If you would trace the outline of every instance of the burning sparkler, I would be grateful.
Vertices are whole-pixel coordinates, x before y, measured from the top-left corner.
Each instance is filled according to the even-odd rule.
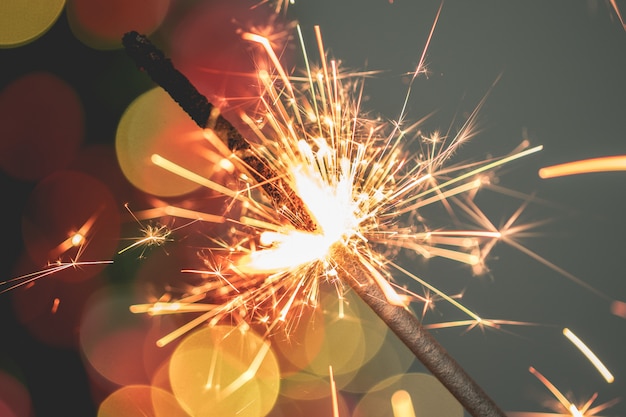
[[[322,65],[317,71],[312,68],[305,51],[306,75],[300,88],[286,73],[266,38],[246,32],[242,38],[261,45],[275,69],[259,69],[259,79],[262,86],[261,107],[256,117],[243,114],[242,119],[256,136],[253,142],[246,140],[172,65],[147,39],[136,33],[128,33],[123,40],[127,50],[137,63],[183,107],[200,127],[210,129],[206,137],[224,159],[238,168],[244,186],[238,190],[228,189],[159,154],[151,155],[152,164],[245,204],[246,214],[230,221],[239,227],[234,243],[221,248],[229,252],[220,268],[220,291],[208,290],[202,293],[211,303],[206,312],[159,341],[163,345],[205,321],[218,322],[227,315],[235,314],[243,320],[267,323],[269,333],[279,324],[292,319],[304,307],[318,305],[319,284],[324,281],[333,283],[341,294],[345,285],[351,286],[473,415],[504,415],[501,411],[422,327],[416,317],[406,309],[409,296],[394,282],[391,271],[397,270],[415,279],[466,313],[479,325],[483,321],[478,315],[385,257],[389,249],[412,251],[427,258],[441,256],[474,266],[483,262],[493,244],[502,234],[497,230],[432,230],[422,222],[417,226],[398,226],[400,218],[415,218],[421,208],[441,202],[451,210],[453,204],[461,207],[470,218],[482,220],[486,217],[471,201],[471,196],[481,185],[480,174],[537,151],[542,147],[523,149],[507,156],[466,167],[449,168],[444,165],[457,147],[473,135],[473,115],[458,133],[448,140],[422,140],[420,156],[411,157],[406,146],[414,128],[404,129],[400,122],[387,134],[380,122],[362,117],[359,100],[360,86],[346,83],[336,61],[327,62],[320,32],[315,28]],[[132,307],[133,311],[160,314],[185,311],[200,299],[190,295],[174,302]],[[422,71],[424,55],[413,77]],[[270,204],[257,192],[263,190]],[[214,276],[214,271],[204,270],[206,276]]]
[[[223,205],[216,210],[186,197],[162,201],[151,197],[151,209],[131,213],[140,231],[114,251],[119,255],[144,258],[144,252],[154,246],[173,265],[180,248],[187,254],[181,275],[188,278],[167,287],[147,304],[133,304],[132,311],[157,315],[176,314],[176,325],[189,314],[197,317],[168,335],[169,320],[160,333],[160,346],[177,338],[174,348],[186,333],[205,323],[220,325],[231,320],[236,326],[225,331],[245,332],[248,326],[267,332],[267,339],[254,345],[246,359],[250,360],[232,380],[218,378],[215,367],[203,387],[223,396],[231,394],[260,374],[261,363],[281,348],[273,339],[283,328],[296,341],[299,323],[308,321],[310,311],[320,312],[328,288],[337,294],[338,319],[350,320],[351,295],[358,293],[378,310],[390,312],[386,319],[397,331],[398,323],[409,323],[404,339],[409,346],[417,336],[421,343],[432,343],[424,329],[458,326],[496,328],[513,322],[486,319],[461,303],[461,296],[446,293],[402,263],[395,255],[454,260],[478,275],[486,271],[492,248],[499,242],[509,243],[538,260],[538,255],[520,246],[518,237],[528,236],[528,225],[517,226],[524,204],[503,227],[495,227],[473,199],[485,188],[497,189],[491,170],[537,150],[526,145],[503,157],[461,166],[452,165],[452,156],[475,132],[475,112],[458,133],[420,133],[421,125],[406,126],[404,106],[398,119],[390,124],[365,115],[361,102],[364,95],[359,74],[345,73],[340,63],[329,59],[318,30],[319,60],[304,52],[305,70],[297,74],[283,68],[270,41],[256,32],[241,34],[269,65],[260,64],[257,73],[246,73],[259,83],[258,108],[241,115],[241,121],[229,115],[237,130],[200,95],[192,104],[181,103],[204,130],[206,150],[201,156],[211,168],[205,172],[182,157],[160,150],[147,155],[153,170],[209,190],[210,198],[220,194]],[[38,273],[22,275],[4,283],[9,289],[61,271],[83,267],[88,270],[111,261],[87,262],[82,249],[95,240],[90,226],[101,213],[95,209],[84,216],[74,216],[77,222],[55,243],[50,260],[60,258]],[[408,310],[411,303],[424,303],[423,315],[431,314],[435,300],[444,300],[467,316],[466,320],[422,326]],[[411,395],[399,388],[391,399],[395,413],[404,415],[413,409]],[[604,160],[595,169],[583,166],[582,170],[618,170],[624,162]],[[63,313],[68,299],[54,296],[49,311]],[[436,206],[447,212],[446,223],[434,223],[430,210]],[[599,409],[577,405],[566,412],[592,415]],[[338,415],[337,385],[329,369],[333,394],[333,415]],[[156,81],[166,87],[177,76],[174,70]],[[410,81],[425,73],[424,53]],[[424,293],[403,285],[415,280]],[[192,85],[179,98],[191,97],[195,90]],[[181,85],[168,89],[173,96],[181,92]],[[287,2],[274,1],[277,10],[286,8]],[[214,348],[215,358],[221,358],[223,347]],[[465,375],[450,377],[453,382],[464,381]],[[435,356],[430,354],[419,358],[426,363]],[[157,256],[138,264],[140,268],[152,262]],[[195,157],[200,146],[189,150]]]

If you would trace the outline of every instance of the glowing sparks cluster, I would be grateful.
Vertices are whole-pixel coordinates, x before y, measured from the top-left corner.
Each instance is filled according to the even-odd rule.
[[[311,65],[298,27],[305,64],[304,76],[288,76],[267,39],[258,35],[245,33],[242,38],[259,45],[272,67],[259,69],[258,78],[261,90],[258,112],[253,115],[242,114],[241,118],[253,134],[250,150],[230,152],[210,131],[205,136],[222,153],[223,165],[235,167],[242,185],[238,190],[227,189],[158,155],[152,156],[153,163],[229,197],[241,206],[241,216],[223,216],[232,226],[229,238],[223,240],[204,257],[205,269],[187,270],[204,276],[207,282],[173,303],[166,299],[151,305],[134,306],[132,311],[158,313],[207,310],[202,315],[160,341],[165,343],[206,320],[216,322],[232,313],[245,322],[263,322],[272,327],[305,306],[317,306],[320,282],[333,283],[341,299],[346,278],[351,279],[344,267],[345,258],[356,259],[360,271],[373,279],[393,305],[405,305],[417,297],[422,301],[426,299],[404,289],[392,277],[400,273],[416,280],[430,293],[447,300],[469,315],[475,324],[481,322],[479,316],[417,276],[393,262],[392,256],[405,249],[425,258],[443,257],[469,265],[475,273],[483,272],[485,259],[494,245],[503,235],[472,201],[484,181],[481,174],[540,149],[523,146],[505,157],[461,166],[447,166],[458,145],[475,135],[474,120],[478,108],[458,131],[448,137],[422,134],[419,123],[407,127],[403,125],[404,113],[392,123],[366,117],[361,108],[363,93],[363,74],[343,74],[337,61],[327,60],[319,28],[316,33],[321,65],[316,69]],[[265,183],[274,184],[278,177],[289,189],[278,189],[278,197],[268,198],[251,178],[258,178],[258,169],[243,162],[250,153],[265,163],[276,178],[264,178]],[[463,228],[431,228],[419,212],[432,205],[442,207],[449,224],[464,224]],[[309,215],[314,227],[308,227],[299,212]],[[423,57],[412,78],[423,72]]]

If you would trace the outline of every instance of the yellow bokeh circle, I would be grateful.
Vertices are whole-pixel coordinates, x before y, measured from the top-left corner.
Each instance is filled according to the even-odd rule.
[[[162,389],[145,385],[127,385],[115,391],[106,398],[100,405],[98,410],[97,417],[135,417],[139,416],[146,417],[188,417],[184,410],[180,407],[172,394]]]
[[[165,197],[180,196],[198,188],[200,184],[155,164],[153,155],[158,155],[162,158],[195,174],[205,177],[211,177],[219,167],[210,159],[216,153],[210,146],[203,132],[165,91],[157,87],[142,94],[129,105],[119,122],[116,135],[116,151],[119,164],[124,174],[131,183],[141,190],[154,195]]]
[[[0,48],[5,47],[17,47],[28,43],[36,39],[42,35],[55,23],[62,11],[65,4],[65,0],[2,0],[0,3]]]
[[[220,325],[199,330],[189,336],[181,342],[171,357],[169,371],[169,377],[173,393],[181,405],[191,416],[250,417],[261,417],[270,412],[278,397],[280,378],[278,363],[269,343],[253,332],[237,327]]]

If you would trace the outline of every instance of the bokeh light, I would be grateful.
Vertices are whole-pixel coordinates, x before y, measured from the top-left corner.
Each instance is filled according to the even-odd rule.
[[[0,48],[5,47],[18,47],[33,41],[44,34],[56,21],[60,15],[65,5],[65,0],[3,0],[0,4]]]
[[[259,61],[259,53],[253,60],[249,42],[242,40],[240,33],[241,29],[257,28],[260,32],[268,32],[279,50],[283,50],[282,57],[286,59],[290,54],[280,46],[285,40],[285,34],[281,35],[280,20],[273,26],[273,16],[266,7],[256,7],[258,0],[243,0],[226,2],[198,2],[188,9],[176,23],[171,42],[171,58],[176,65],[191,81],[214,105],[218,106],[229,121],[236,123],[240,120],[238,116],[240,112],[250,113],[258,104],[259,95],[255,72],[265,64]],[[245,134],[245,125],[235,125]],[[215,42],[206,40],[220,40]]]
[[[415,373],[407,373],[402,375],[395,376],[383,381],[378,385],[374,386],[360,401],[354,411],[353,417],[411,417],[418,416],[441,417],[462,417],[464,412],[461,405],[436,378],[429,374]]]
[[[280,396],[275,407],[268,415],[268,417],[335,417],[333,414],[333,407],[330,387],[326,387],[329,388],[325,397],[316,398],[312,398],[305,400],[295,400],[288,397]],[[339,417],[350,416],[350,403],[341,394],[337,394],[337,407]]]
[[[55,75],[45,72],[35,72],[24,75],[10,83],[0,94],[0,161],[0,168],[17,179],[26,180],[38,180],[58,169],[65,168],[74,159],[84,134],[84,122],[83,107],[77,94],[71,86]]]
[[[340,298],[336,294],[328,293],[323,296],[321,300],[325,315],[323,342],[321,348],[311,353],[309,370],[318,375],[327,375],[330,365],[338,382],[338,386],[342,386],[341,376],[345,374],[352,374],[346,379],[346,383],[353,378],[354,372],[371,359],[379,350],[384,340],[388,330],[384,324],[372,310],[363,303],[354,292],[350,292]],[[305,340],[315,332],[309,332],[305,338]]]
[[[99,375],[117,386],[137,384],[149,384],[160,366],[171,352],[168,348],[164,349],[157,347],[152,328],[156,324],[147,317],[134,315],[129,311],[128,306],[132,304],[132,298],[115,289],[105,289],[95,294],[89,299],[89,303],[80,325],[80,346],[84,357],[91,369]]]
[[[170,363],[170,380],[173,393],[186,411],[193,416],[218,415],[224,417],[261,417],[266,415],[274,405],[278,394],[280,383],[280,374],[277,361],[268,343],[252,331],[232,326],[219,325],[201,329],[186,337],[180,344],[172,355]]]
[[[127,385],[115,391],[102,402],[99,407],[97,417],[188,417],[188,414],[181,409],[176,400],[171,393],[161,389],[145,385]]]
[[[10,374],[0,369],[0,416],[7,417],[29,417],[33,415],[33,411],[30,396],[25,386]]]
[[[200,188],[198,184],[155,165],[151,159],[152,155],[157,154],[175,163],[182,164],[188,169],[210,179],[217,170],[215,164],[215,151],[209,144],[202,131],[176,103],[159,87],[148,91],[132,102],[119,122],[116,138],[116,151],[121,169],[131,183],[145,192],[158,196],[179,196]]]
[[[109,49],[120,48],[122,35],[131,30],[135,30],[148,34],[154,32],[164,20],[170,7],[170,0],[135,0],[131,1],[119,0],[69,0],[67,6],[67,17],[74,35],[85,44],[96,49]]]

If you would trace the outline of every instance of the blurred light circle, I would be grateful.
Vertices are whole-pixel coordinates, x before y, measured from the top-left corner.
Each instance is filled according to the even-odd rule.
[[[49,263],[97,262],[113,259],[119,240],[120,218],[118,205],[106,185],[87,175],[72,171],[59,171],[50,175],[40,182],[30,195],[22,214],[22,234],[27,251],[34,263],[43,266]],[[106,265],[102,264],[81,268],[67,268],[61,276],[67,280],[81,280],[89,278],[103,269]]]
[[[261,417],[266,415],[273,407],[277,398],[280,384],[280,374],[277,361],[268,343],[250,330],[245,331],[238,327],[220,326],[202,328],[188,336],[179,345],[170,360],[170,380],[173,392],[183,407],[191,416],[250,417]]]
[[[31,416],[33,411],[29,393],[25,386],[11,375],[1,370],[0,371],[0,416],[5,417],[18,417]]]
[[[311,363],[307,369],[318,375],[328,375],[330,364],[340,386],[349,380],[342,381],[341,375],[355,372],[371,359],[380,348],[385,338],[387,328],[369,307],[364,304],[354,292],[349,292],[340,299],[334,292],[329,291],[322,297],[321,302],[324,312],[324,321],[325,333],[323,342],[320,348],[311,352]]]
[[[281,395],[295,400],[312,400],[325,398],[331,396],[331,389],[328,372],[324,375],[318,375],[306,369],[301,372],[285,376],[281,381]]]
[[[138,190],[128,182],[121,170],[118,163],[114,145],[112,142],[105,144],[92,144],[81,147],[74,162],[70,165],[70,169],[78,171],[89,175],[107,185],[117,202],[121,209],[125,203],[130,202],[132,206],[141,206],[145,199],[145,194]]]
[[[121,388],[115,391],[106,398],[100,405],[98,409],[97,417],[188,417],[188,414],[183,411],[172,394],[162,389],[145,385],[130,385]]]
[[[0,94],[0,158],[0,167],[10,175],[21,180],[38,180],[58,169],[66,168],[74,158],[84,135],[84,117],[82,105],[74,89],[58,77],[45,72],[35,72],[23,76],[10,83]]]
[[[116,135],[116,150],[119,163],[124,174],[131,183],[145,192],[159,196],[180,196],[200,187],[197,183],[182,177],[154,164],[151,156],[156,154],[199,175],[210,178],[219,167],[209,161],[214,152],[210,147],[202,131],[167,93],[160,88],[155,88],[143,94],[133,101],[126,110],[119,123]]]
[[[376,385],[380,387],[380,382],[396,375],[406,373],[411,366],[415,361],[415,356],[393,332],[388,332],[380,349],[373,358],[360,367],[354,376],[347,385],[342,386],[342,391],[356,393],[364,393]]]
[[[45,33],[56,21],[60,15],[65,4],[65,0],[4,0],[0,2],[0,47],[17,47],[28,43],[36,39]]]
[[[240,112],[251,115],[258,109],[260,91],[257,80],[257,70],[271,67],[267,54],[258,45],[242,39],[241,32],[246,31],[260,32],[267,35],[283,60],[292,55],[290,48],[286,45],[288,31],[282,32],[280,20],[272,12],[271,8],[258,7],[258,0],[243,0],[227,2],[196,2],[176,23],[171,46],[171,57],[176,66],[190,79],[194,86],[222,111],[223,115],[246,137],[254,137],[239,117]]]
[[[112,290],[103,290],[90,298],[80,326],[80,346],[84,357],[93,370],[106,379],[118,385],[145,384],[149,383],[158,367],[153,356],[169,352],[160,350],[155,343],[146,343],[151,327],[151,318],[130,313],[129,307],[134,303],[130,297],[122,294],[117,294]],[[151,357],[148,364],[145,357]]]
[[[68,0],[67,9],[68,20],[73,33],[80,41],[95,49],[113,49],[122,47],[121,40],[124,33],[134,30],[147,35],[155,31],[161,24],[167,15],[170,5],[170,0]]]
[[[462,417],[464,413],[463,408],[453,395],[432,375],[421,373],[410,373],[392,377],[376,386],[361,399],[355,409],[352,417],[398,417],[403,416],[456,417]],[[410,414],[411,410],[415,414]]]
[[[298,314],[292,317],[288,316],[289,323],[280,332],[276,332],[272,337],[272,341],[281,369],[281,374],[286,377],[308,367],[312,359],[316,356],[324,342],[325,332],[325,325],[324,312],[322,308],[307,307],[298,310]]]
[[[353,385],[352,393],[358,391],[358,383],[353,384],[353,380],[358,373],[376,354],[382,346],[388,329],[377,316],[352,292],[345,294],[341,300],[332,287],[321,287],[322,295],[318,308],[308,310],[295,327],[290,327],[289,337],[284,340],[274,340],[279,353],[278,357],[288,364],[280,369],[287,369],[288,373],[283,372],[283,377],[281,393],[285,396],[296,399],[313,399],[326,397],[329,393],[329,366],[332,366],[336,386],[341,389],[345,386]]]
[[[305,400],[296,400],[286,397],[280,396],[275,407],[267,417],[336,417],[332,413],[333,407],[330,388],[326,396],[322,398]],[[339,392],[337,398],[338,412],[337,416],[349,416],[350,412],[346,401]]]

